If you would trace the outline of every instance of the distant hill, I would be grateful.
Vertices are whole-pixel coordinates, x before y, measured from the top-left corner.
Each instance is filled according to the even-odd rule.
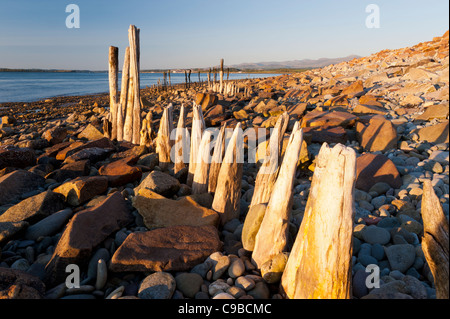
[[[314,60],[312,59],[306,59],[289,61],[279,62],[270,62],[248,63],[243,63],[234,65],[230,65],[229,67],[239,69],[268,69],[266,70],[275,69],[291,69],[314,68],[318,68],[333,64],[349,61],[355,58],[360,58],[360,56],[354,55],[350,55],[350,56],[338,58],[322,58]]]

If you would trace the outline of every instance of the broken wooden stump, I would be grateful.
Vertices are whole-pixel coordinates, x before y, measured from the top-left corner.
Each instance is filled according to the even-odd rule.
[[[140,44],[139,37],[140,29],[136,28],[134,25],[130,25],[128,37],[129,37],[130,53],[130,76],[133,80],[133,94],[132,115],[133,119],[132,128],[132,134],[130,142],[137,145],[140,143],[141,114],[140,97],[140,75],[139,66]]]
[[[434,278],[434,282],[436,289],[436,299],[449,299],[449,226],[438,198],[435,193],[430,180],[426,180],[423,185],[423,190],[421,210],[424,228],[424,232],[422,240],[422,249],[426,259]]]
[[[153,148],[153,140],[154,134],[152,122],[153,122],[153,115],[152,111],[149,111],[146,116],[142,121],[141,135],[140,144],[141,146],[145,146],[149,148]]]
[[[175,134],[175,142],[173,150],[174,152],[173,156],[174,166],[174,173],[177,174],[181,170],[186,167],[186,163],[188,162],[189,158],[189,147],[188,132],[186,128],[186,109],[183,103],[181,107],[177,127]]]
[[[196,168],[198,157],[198,152],[200,145],[202,137],[203,131],[205,128],[205,124],[202,111],[201,105],[197,105],[194,101],[193,108],[193,115],[191,136],[189,164],[187,183],[188,186],[192,186],[194,176]]]
[[[117,110],[117,141],[123,141],[124,128],[126,112],[127,102],[128,89],[129,85],[129,79],[130,57],[130,48],[126,47],[125,51],[124,60],[122,71],[121,88],[119,106]]]
[[[208,188],[208,192],[215,193],[217,185],[217,180],[225,151],[225,129],[227,125],[223,124],[220,130],[215,143],[209,171]]]
[[[212,205],[212,209],[219,213],[220,219],[220,223],[222,226],[232,219],[237,218],[239,215],[240,206],[241,186],[243,171],[243,134],[240,122],[236,126],[228,144],[222,164],[220,168],[217,180],[217,184]]]
[[[111,131],[111,139],[113,140],[117,138],[117,115],[118,93],[118,47],[110,46],[109,49],[109,73],[108,71],[109,79],[110,105],[111,123],[112,130]]]
[[[173,145],[171,138],[170,140],[170,135],[173,129],[173,121],[172,108],[174,107],[170,104],[164,109],[163,114],[161,119],[156,142],[156,152],[158,153],[159,161],[159,165],[162,170],[168,170],[171,160],[170,155],[171,149]]]
[[[281,280],[281,289],[287,298],[294,299],[342,299],[351,298],[351,269],[354,204],[354,189],[356,173],[356,156],[354,150],[339,144],[331,149],[325,142],[319,153],[303,220],[293,246]]]
[[[292,201],[292,195],[298,160],[300,156],[301,148],[303,141],[303,133],[297,124],[292,133],[271,195],[267,207],[265,214],[258,232],[255,239],[255,247],[252,255],[252,259],[259,269],[266,262],[278,254],[287,250],[289,217]]]
[[[192,187],[192,194],[203,194],[208,192],[209,169],[211,161],[210,148],[212,133],[210,130],[205,130],[202,139],[197,156],[197,160],[195,172]]]

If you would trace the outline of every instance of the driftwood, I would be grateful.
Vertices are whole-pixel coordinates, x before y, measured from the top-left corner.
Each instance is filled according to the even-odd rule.
[[[192,188],[192,194],[202,194],[208,192],[208,182],[210,163],[211,163],[210,146],[212,135],[211,131],[205,130],[203,134],[202,140],[199,149],[197,157],[197,162],[193,181]]]
[[[130,48],[130,76],[133,80],[133,94],[132,115],[133,119],[132,130],[131,142],[134,144],[139,144],[140,142],[141,111],[140,100],[140,85],[139,62],[139,31],[141,31],[132,24],[129,29],[129,35],[128,33]]]
[[[421,210],[424,228],[424,232],[422,240],[422,249],[426,259],[434,278],[434,282],[436,289],[436,299],[449,299],[449,226],[438,198],[435,193],[430,180],[425,180],[423,187]]]
[[[126,47],[122,72],[121,86],[120,99],[119,106],[117,110],[117,141],[123,141],[124,127],[126,113],[127,99],[129,83],[130,56],[130,48]]]
[[[255,245],[252,258],[259,269],[262,265],[280,253],[286,251],[288,247],[288,234],[289,217],[292,201],[292,194],[297,167],[297,165],[300,155],[303,138],[303,131],[296,125],[291,135],[275,184],[262,222],[255,239]]]
[[[221,128],[217,137],[216,142],[214,146],[214,151],[212,157],[209,171],[208,188],[208,192],[213,193],[215,192],[217,184],[217,180],[225,150],[225,130],[226,126],[224,123]]]
[[[117,138],[117,115],[118,93],[118,48],[110,45],[109,50],[109,81],[110,103],[111,125],[112,125],[111,138],[113,140]]]
[[[273,187],[276,181],[279,165],[281,163],[281,159],[280,155],[282,150],[282,145],[283,137],[289,121],[289,117],[287,113],[283,113],[278,119],[270,138],[269,145],[269,150],[270,154],[265,159],[257,174],[254,190],[250,207],[259,204],[268,202],[272,193]]]
[[[241,123],[238,123],[235,128],[227,147],[217,180],[217,184],[212,205],[212,209],[219,213],[220,219],[220,224],[223,225],[232,219],[239,217],[241,189],[241,183],[243,172],[243,134],[241,126]]]
[[[123,140],[129,142],[132,140],[133,132],[133,116],[134,94],[134,78],[130,76],[129,81],[128,87],[127,102],[125,113],[125,117],[123,133]]]
[[[203,131],[205,129],[205,125],[202,110],[201,105],[197,105],[194,101],[193,108],[193,112],[192,110],[193,115],[191,136],[189,164],[187,183],[188,186],[192,186],[193,180],[195,174],[196,166],[198,158],[198,152],[200,145],[202,137]]]
[[[149,148],[153,147],[153,133],[154,135],[152,123],[153,119],[153,114],[150,110],[142,121],[141,135],[140,144],[141,146],[145,146]]]
[[[159,157],[159,165],[162,170],[167,170],[171,161],[170,155],[171,149],[173,145],[172,141],[170,138],[170,134],[173,130],[173,126],[172,103],[163,110],[163,115],[161,119],[156,142],[156,151]]]
[[[354,188],[356,173],[356,156],[354,150],[338,144],[331,150],[325,142],[318,155],[310,192],[302,222],[281,279],[281,286],[282,292],[287,298],[298,299],[342,299],[351,298],[351,268],[354,202]]]
[[[186,126],[186,109],[183,103],[180,110],[180,114],[178,122],[176,131],[174,152],[173,156],[174,162],[174,174],[178,173],[182,169],[186,167],[186,163],[188,159],[187,157],[189,150],[189,143],[187,131]]]

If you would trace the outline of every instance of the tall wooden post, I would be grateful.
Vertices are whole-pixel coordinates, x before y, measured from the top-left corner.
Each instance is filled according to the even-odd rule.
[[[221,59],[220,66],[220,84],[219,93],[222,94],[223,92],[224,87],[223,85],[224,69],[224,59]]]
[[[196,168],[198,157],[198,153],[200,145],[202,138],[203,131],[205,127],[201,105],[197,105],[194,101],[193,110],[193,115],[191,137],[190,150],[189,167],[187,181],[187,186],[192,186]]]
[[[127,101],[129,82],[130,57],[130,48],[126,47],[125,51],[124,62],[122,70],[121,90],[120,95],[120,100],[119,107],[117,112],[118,116],[117,121],[117,141],[123,141],[124,126],[126,113]]]
[[[209,172],[208,187],[208,192],[213,193],[216,191],[217,184],[217,180],[222,162],[225,150],[225,129],[226,127],[225,122],[221,127],[215,144]]]
[[[255,245],[252,257],[259,269],[266,262],[270,260],[278,254],[287,250],[288,236],[289,217],[292,201],[292,195],[297,166],[300,155],[303,138],[303,133],[297,124],[295,129],[292,133],[275,184],[264,216],[255,239]]]
[[[180,114],[177,126],[176,132],[174,152],[174,174],[178,173],[181,169],[185,168],[186,164],[185,164],[188,160],[188,155],[189,149],[188,147],[189,143],[187,131],[186,126],[186,109],[183,103],[180,110]]]
[[[117,138],[117,114],[118,94],[118,47],[110,46],[109,49],[109,79],[110,101],[110,109],[112,125],[111,138],[113,140]]]
[[[286,297],[293,299],[342,299],[351,298],[351,270],[354,206],[354,189],[356,174],[356,155],[353,149],[338,144],[331,149],[325,142],[318,155],[313,178],[303,220],[288,259],[281,281],[281,288]]]
[[[156,145],[156,151],[159,157],[159,165],[162,170],[168,170],[171,159],[170,160],[170,155],[171,149],[173,145],[172,141],[170,139],[170,135],[173,129],[173,120],[172,109],[173,107],[171,103],[163,110],[163,115],[160,122],[160,126],[158,131]]]
[[[133,130],[131,143],[135,144],[140,144],[141,113],[140,98],[140,83],[139,60],[140,52],[139,31],[141,31],[132,24],[129,29],[130,55],[130,75],[133,79],[134,85],[133,90],[134,88],[133,115]]]
[[[436,289],[436,299],[449,299],[449,225],[440,202],[434,191],[432,184],[430,180],[426,180],[423,185],[423,191],[421,209],[421,213],[423,220],[424,229],[422,241],[422,249],[426,259],[434,278],[434,282]]]
[[[209,170],[211,161],[210,148],[210,144],[212,135],[211,131],[205,130],[201,141],[197,157],[197,164],[196,164],[192,187],[192,194],[202,194],[208,192],[208,184]]]

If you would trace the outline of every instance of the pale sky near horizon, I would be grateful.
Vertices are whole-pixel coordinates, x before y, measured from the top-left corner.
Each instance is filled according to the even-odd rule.
[[[110,45],[119,46],[119,64],[123,64],[123,53],[128,43],[128,26],[133,24],[140,28],[141,54],[141,69],[206,67],[218,65],[220,59],[224,57],[226,65],[243,63],[343,57],[353,54],[364,56],[386,49],[394,49],[414,45],[444,34],[449,28],[448,0],[409,1],[403,0],[338,0],[303,1],[299,0],[228,0],[224,1],[214,0],[136,0],[118,1],[96,0],[0,0],[0,68],[34,68],[106,70],[108,66],[108,49]],[[80,28],[66,28],[66,6],[72,3],[80,7]],[[376,4],[380,9],[380,28],[367,28],[365,22],[368,14],[365,9],[368,4]]]

